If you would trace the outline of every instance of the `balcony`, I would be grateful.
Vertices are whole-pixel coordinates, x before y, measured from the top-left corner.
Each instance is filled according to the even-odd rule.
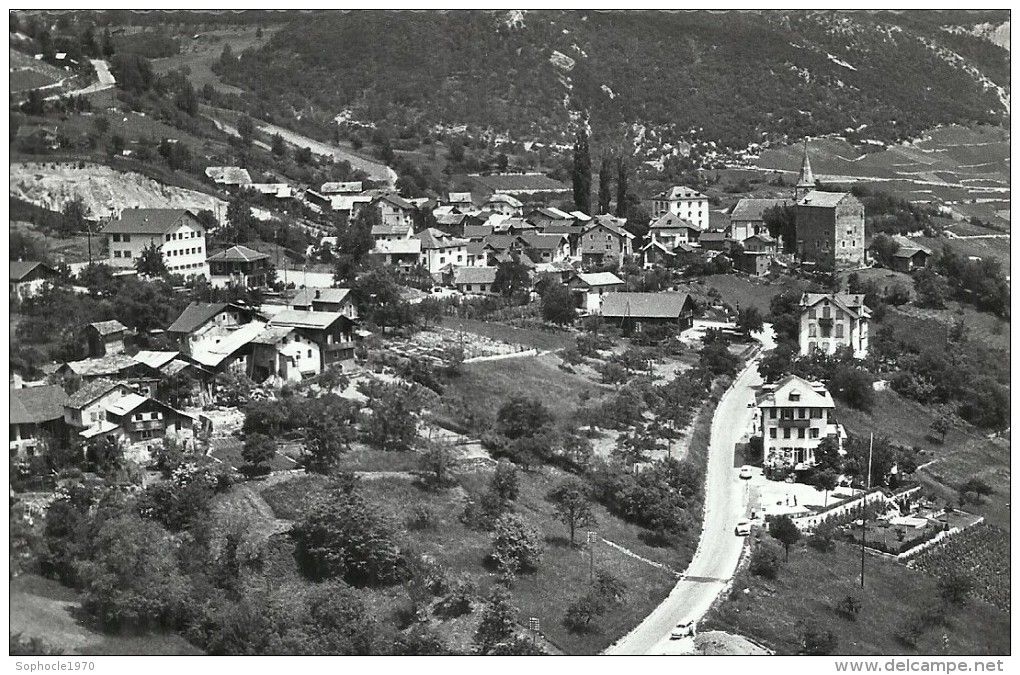
[[[130,425],[131,430],[136,432],[140,431],[155,430],[161,430],[164,428],[165,424],[164,420],[154,420],[134,422]]]
[[[788,419],[780,418],[777,420],[779,428],[809,428],[811,424],[811,418],[795,419]]]

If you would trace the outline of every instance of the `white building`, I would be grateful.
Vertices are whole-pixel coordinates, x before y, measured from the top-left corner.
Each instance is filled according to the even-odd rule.
[[[819,352],[832,355],[841,347],[849,347],[852,351],[854,358],[861,359],[866,358],[869,347],[869,319],[872,311],[864,304],[864,295],[804,293],[800,303],[801,311],[799,341],[801,356]]]
[[[758,431],[762,438],[764,466],[800,470],[809,469],[815,462],[815,450],[826,437],[833,436],[839,439],[841,435],[839,427],[833,418],[834,402],[823,384],[805,380],[795,375],[789,375],[773,385],[764,385],[757,398],[757,404],[760,414]]]
[[[709,229],[709,219],[708,198],[695,190],[682,186],[675,186],[653,197],[653,207],[652,218],[656,219],[667,213],[672,213],[689,222],[703,231]]]
[[[107,262],[113,268],[134,268],[137,260],[148,246],[155,245],[160,249],[167,268],[172,274],[207,276],[205,228],[191,211],[183,209],[138,209],[124,209],[117,219],[110,221],[102,231],[107,239],[109,255]]]
[[[440,230],[433,228],[429,228],[415,235],[421,242],[421,262],[431,274],[438,274],[446,265],[462,266],[466,265],[468,240],[454,237]]]

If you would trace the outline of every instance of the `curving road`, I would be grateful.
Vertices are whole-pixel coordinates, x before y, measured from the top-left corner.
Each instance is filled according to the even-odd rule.
[[[733,466],[735,444],[750,430],[754,409],[747,404],[755,399],[753,387],[761,383],[756,357],[737,377],[720,401],[713,417],[707,469],[705,518],[701,540],[693,559],[681,579],[663,602],[632,631],[606,650],[608,655],[655,655],[689,653],[692,647],[690,639],[671,641],[669,635],[678,622],[684,619],[700,619],[736,572],[745,539],[734,535],[735,523],[745,515],[747,507],[745,486],[738,476],[738,469]],[[770,325],[766,325],[764,332],[757,336],[765,351],[775,347],[774,336]]]
[[[300,147],[307,147],[315,154],[333,157],[335,161],[348,161],[353,168],[363,171],[373,180],[386,182],[390,187],[394,186],[398,177],[395,171],[384,164],[366,159],[346,151],[341,147],[320,142],[279,126],[258,122],[258,129],[269,135],[279,134],[287,143]]]

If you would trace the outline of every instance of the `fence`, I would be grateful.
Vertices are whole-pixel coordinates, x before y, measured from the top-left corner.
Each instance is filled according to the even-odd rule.
[[[802,531],[811,531],[819,525],[830,519],[842,517],[860,506],[881,501],[888,503],[889,499],[879,488],[862,496],[856,497],[841,503],[827,510],[792,519],[795,525]]]

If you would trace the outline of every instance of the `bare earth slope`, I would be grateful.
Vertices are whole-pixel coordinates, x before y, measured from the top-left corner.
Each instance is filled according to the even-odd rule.
[[[10,168],[10,195],[49,209],[60,211],[66,203],[78,196],[82,197],[92,214],[101,218],[109,217],[118,209],[135,207],[208,209],[213,211],[224,202],[209,195],[177,187],[164,185],[137,173],[119,171],[107,166],[87,163],[81,169],[79,164],[30,163],[11,163]]]

